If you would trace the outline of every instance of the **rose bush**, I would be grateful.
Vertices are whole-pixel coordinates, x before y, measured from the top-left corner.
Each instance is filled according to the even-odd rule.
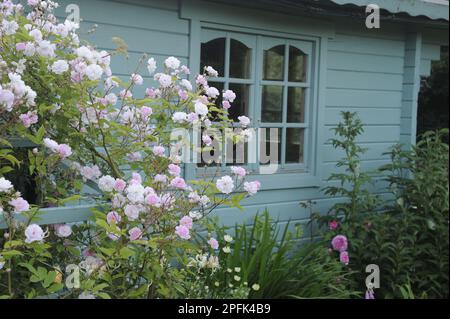
[[[30,206],[3,176],[0,180],[0,211],[8,227],[0,241],[0,295],[7,298],[44,296],[53,293],[66,297],[93,298],[130,298],[181,297],[188,296],[184,260],[193,252],[202,249],[193,240],[199,227],[208,224],[207,216],[220,205],[238,206],[243,197],[255,195],[261,186],[258,181],[247,181],[245,169],[234,166],[228,175],[188,182],[182,178],[182,150],[200,151],[183,136],[175,140],[173,132],[195,128],[201,129],[204,149],[208,150],[212,140],[223,142],[218,136],[211,137],[210,131],[222,131],[234,125],[227,113],[237,95],[229,90],[222,93],[223,103],[220,107],[215,104],[221,92],[208,85],[208,78],[219,75],[212,67],[206,67],[203,74],[196,76],[194,85],[187,79],[191,71],[175,57],[166,58],[160,73],[153,58],[143,57],[134,73],[127,80],[114,77],[110,65],[112,53],[97,50],[88,44],[81,43],[77,34],[78,24],[70,21],[59,23],[52,12],[58,5],[51,1],[28,1],[28,8],[5,0],[0,3],[0,127],[2,144],[10,148],[0,153],[0,159],[12,162],[4,172],[13,170],[18,163],[8,141],[11,136],[21,136],[36,144],[36,148],[28,152],[28,162],[23,162],[37,182],[40,200]],[[62,224],[45,226],[36,225],[39,207],[53,206],[86,197],[84,183],[88,180],[98,185],[99,193],[89,197],[98,204],[90,221],[71,226]],[[239,120],[240,129],[227,136],[234,143],[249,136],[250,119],[242,115]],[[144,97],[135,96],[134,89],[145,84],[144,77],[139,73],[143,67],[159,86],[146,88]],[[68,264],[78,265],[73,277],[65,278],[65,269]],[[208,257],[217,265],[217,256],[212,252]],[[213,250],[217,243],[212,237],[209,243]],[[63,286],[66,279],[72,279],[70,287]]]

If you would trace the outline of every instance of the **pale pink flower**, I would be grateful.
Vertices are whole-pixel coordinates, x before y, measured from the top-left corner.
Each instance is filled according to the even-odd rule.
[[[9,203],[14,208],[14,212],[17,213],[28,211],[30,208],[29,203],[21,197],[17,197],[17,198],[10,200]]]
[[[203,143],[207,146],[211,146],[213,141],[212,142],[212,138],[208,135],[203,135],[202,138]]]
[[[233,174],[241,178],[245,177],[246,175],[246,170],[244,168],[240,167],[233,166],[232,168],[231,166],[231,170]]]
[[[64,238],[69,237],[72,233],[72,229],[70,225],[64,224],[56,224],[58,225],[54,225],[55,229],[55,234],[59,237]]]
[[[39,225],[35,224],[30,224],[25,230],[25,238],[26,236],[25,242],[27,243],[31,243],[37,241],[42,241],[44,238],[45,234],[41,227]]]
[[[348,241],[346,236],[342,235],[337,235],[332,239],[331,244],[334,250],[337,251],[342,252],[347,250],[348,246]]]
[[[156,174],[154,178],[155,182],[162,183],[166,183],[168,179],[166,175],[160,174]]]
[[[186,189],[187,187],[187,185],[184,179],[180,177],[175,177],[171,182],[171,186],[180,189]]]
[[[238,119],[240,123],[241,126],[243,127],[247,127],[250,123],[250,119],[248,117],[244,116],[239,116]]]
[[[249,195],[254,195],[260,190],[261,186],[260,182],[258,181],[254,181],[252,182],[245,182],[244,185],[244,190],[248,192]]]
[[[120,222],[121,221],[121,217],[120,216],[117,212],[113,211],[112,211],[108,213],[106,217],[106,221],[111,225],[112,224],[116,224]]]
[[[120,179],[116,179],[114,185],[114,189],[119,192],[125,191],[124,190],[126,187],[126,182],[124,180]]]
[[[157,156],[164,156],[165,152],[165,148],[161,146],[154,146],[153,149],[153,153]]]
[[[139,215],[140,211],[138,207],[139,206],[133,205],[127,205],[124,210],[125,215],[127,216],[130,221],[133,221],[139,218]]]
[[[185,226],[180,225],[175,227],[175,234],[179,236],[182,239],[187,240],[191,238],[189,228],[188,228]]]
[[[184,226],[188,228],[189,229],[191,229],[193,226],[193,222],[192,218],[188,216],[185,216],[181,218],[179,223],[180,223],[181,226]]]
[[[223,101],[222,103],[222,107],[227,110],[231,108],[231,105],[229,101]]]
[[[130,229],[128,233],[130,237],[129,237],[131,241],[133,241],[139,239],[142,235],[142,230],[139,228],[137,227],[133,227],[135,228]]]
[[[214,238],[210,238],[208,241],[208,243],[212,249],[216,250],[219,249],[219,245],[218,241]]]
[[[234,183],[232,178],[229,176],[223,176],[223,177],[218,180],[217,179],[216,185],[217,189],[221,192],[225,194],[229,194],[233,191],[234,187]]]
[[[181,168],[178,165],[174,164],[170,164],[168,167],[169,174],[173,176],[179,176],[181,172]]]
[[[226,90],[223,94],[223,99],[230,102],[231,103],[233,103],[236,98],[236,94],[231,90]]]
[[[68,157],[72,154],[72,151],[70,146],[66,144],[59,144],[57,148],[57,152],[62,160]]]
[[[157,194],[150,194],[146,196],[145,201],[148,205],[155,206],[159,206],[161,200]]]

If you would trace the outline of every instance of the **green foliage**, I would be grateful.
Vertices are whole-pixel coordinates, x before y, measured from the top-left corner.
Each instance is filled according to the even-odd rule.
[[[353,271],[353,287],[361,291],[365,290],[365,267],[371,263],[380,266],[381,287],[375,291],[377,298],[410,298],[417,294],[422,297],[435,298],[448,298],[449,207],[448,162],[448,145],[443,142],[448,136],[448,130],[425,133],[418,144],[408,149],[400,145],[395,146],[388,154],[391,158],[391,163],[380,168],[379,172],[384,174],[394,199],[381,205],[366,191],[361,191],[360,186],[364,183],[370,183],[370,177],[353,169],[360,164],[359,155],[362,151],[355,143],[356,136],[361,133],[361,123],[354,119],[355,114],[343,114],[344,119],[335,132],[344,139],[332,142],[334,146],[346,150],[346,159],[340,162],[340,166],[345,166],[348,174],[333,174],[332,179],[341,181],[341,185],[348,181],[350,191],[339,188],[328,188],[327,195],[340,194],[350,199],[346,202],[335,205],[328,216],[316,218],[323,224],[332,220],[339,221],[337,229],[324,233],[324,239],[328,245],[331,238],[338,234],[346,235],[349,240],[350,267]]]
[[[300,245],[298,233],[289,231],[290,223],[274,222],[267,211],[260,215],[256,215],[251,225],[239,224],[234,227],[234,238],[232,242],[223,241],[219,255],[222,270],[205,279],[208,286],[218,290],[237,284],[234,278],[237,275],[244,284],[249,288],[249,298],[347,298],[356,295],[349,290],[347,277],[349,274],[344,266],[329,256],[326,250],[320,245],[311,243]],[[230,229],[215,226],[218,239],[224,238]],[[215,282],[221,283],[217,288],[214,284]],[[235,269],[239,270],[238,275]]]

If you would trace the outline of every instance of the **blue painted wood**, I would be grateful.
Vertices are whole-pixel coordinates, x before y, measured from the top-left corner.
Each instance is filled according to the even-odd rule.
[[[221,216],[223,222],[230,225],[242,221],[251,222],[254,214],[268,208],[273,216],[285,221],[291,219],[304,225],[309,219],[309,214],[298,205],[300,201],[312,199],[318,202],[315,210],[325,213],[331,206],[343,198],[328,198],[320,191],[323,186],[337,184],[326,180],[329,173],[339,171],[334,164],[343,155],[342,151],[336,150],[327,141],[334,136],[330,129],[340,121],[340,111],[357,111],[365,124],[365,132],[357,141],[370,150],[362,157],[364,169],[374,169],[387,162],[388,158],[381,154],[400,141],[412,141],[416,111],[418,76],[429,74],[431,61],[437,58],[439,45],[448,43],[448,30],[416,25],[417,32],[409,32],[406,26],[386,22],[380,30],[368,30],[363,25],[363,21],[352,21],[340,19],[322,19],[270,12],[260,9],[233,6],[222,3],[199,0],[184,1],[168,0],[61,0],[62,6],[57,15],[64,16],[64,6],[69,3],[79,4],[83,18],[82,31],[86,32],[97,23],[97,33],[83,34],[82,38],[95,43],[99,48],[112,50],[116,47],[110,39],[115,36],[123,38],[129,44],[129,59],[122,56],[112,57],[113,72],[125,80],[135,71],[136,62],[145,53],[155,57],[159,65],[168,56],[174,55],[189,65],[192,70],[191,80],[199,68],[201,28],[244,33],[254,36],[281,37],[312,42],[317,53],[314,74],[311,84],[314,89],[314,109],[311,115],[311,127],[317,139],[311,141],[310,155],[313,159],[310,172],[304,173],[297,171],[274,175],[258,175],[251,177],[262,181],[263,189],[261,193],[244,201],[245,213],[234,209],[221,208],[215,213]],[[59,208],[45,209],[42,223],[71,222],[86,219],[90,214],[90,205]],[[370,190],[390,199],[386,191],[387,183],[378,177]],[[154,83],[146,73],[145,66],[140,70],[148,86]],[[187,179],[195,178],[194,170],[188,165],[185,170]],[[143,86],[137,93],[143,94]]]

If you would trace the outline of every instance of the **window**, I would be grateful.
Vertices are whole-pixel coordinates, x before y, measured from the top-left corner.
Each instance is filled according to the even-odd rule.
[[[237,116],[242,115],[249,116],[252,120],[254,128],[266,128],[266,140],[269,145],[269,129],[274,128],[278,130],[278,144],[279,156],[278,163],[283,171],[294,170],[307,170],[310,158],[307,147],[311,136],[310,128],[311,124],[310,105],[312,70],[313,42],[269,37],[232,32],[225,32],[203,28],[202,33],[200,72],[205,66],[212,65],[219,73],[220,77],[212,79],[210,84],[221,90],[232,89],[238,97],[229,111],[232,119],[237,120]],[[257,168],[258,164],[248,164],[249,168]]]

